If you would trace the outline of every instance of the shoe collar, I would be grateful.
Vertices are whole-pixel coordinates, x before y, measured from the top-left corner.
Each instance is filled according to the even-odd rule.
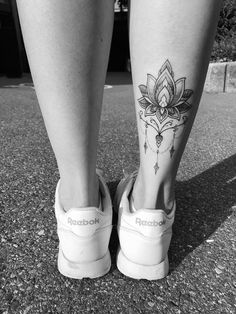
[[[63,215],[76,211],[87,211],[93,211],[97,212],[101,215],[111,215],[112,212],[111,207],[112,209],[112,204],[109,191],[103,178],[100,171],[96,171],[99,179],[99,188],[101,199],[101,206],[97,207],[91,206],[89,207],[71,208],[66,212],[61,204],[59,199],[59,195],[60,179],[59,180],[56,188],[55,197],[55,209],[56,215]]]
[[[174,218],[176,209],[176,201],[174,201],[171,212],[168,214],[162,209],[149,209],[143,208],[139,209],[135,212],[131,212],[130,209],[130,207],[129,196],[132,189],[137,175],[137,171],[136,171],[126,178],[127,182],[127,183],[124,188],[120,203],[120,208],[122,208],[126,215],[134,215],[135,213],[139,213],[144,212],[152,214],[156,214],[158,213],[164,215],[166,219],[170,219]]]

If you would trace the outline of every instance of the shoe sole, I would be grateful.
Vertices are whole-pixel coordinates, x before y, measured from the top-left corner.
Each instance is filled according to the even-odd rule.
[[[156,265],[143,265],[135,263],[131,261],[125,256],[120,248],[119,249],[117,255],[117,266],[120,272],[127,276],[135,279],[139,279],[156,280],[166,277],[169,271],[169,265],[168,256],[166,256],[165,260],[162,262]]]
[[[75,279],[91,278],[95,278],[103,276],[109,272],[111,265],[111,259],[109,249],[106,254],[103,258],[90,262],[78,263],[70,261],[65,257],[61,248],[59,248],[58,261],[58,269],[61,274],[67,277]]]

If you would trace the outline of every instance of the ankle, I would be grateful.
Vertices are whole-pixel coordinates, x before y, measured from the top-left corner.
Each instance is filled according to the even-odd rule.
[[[99,207],[100,198],[99,193],[99,182],[97,176],[93,179],[83,183],[81,179],[78,180],[74,178],[69,180],[67,179],[61,178],[60,182],[59,191],[59,196],[60,202],[66,212],[71,208],[94,207]]]
[[[133,190],[131,195],[135,209],[145,208],[152,209],[162,209],[169,213],[173,207],[175,199],[174,186],[174,179],[160,178],[149,179],[145,180],[143,176],[139,173],[134,184]]]

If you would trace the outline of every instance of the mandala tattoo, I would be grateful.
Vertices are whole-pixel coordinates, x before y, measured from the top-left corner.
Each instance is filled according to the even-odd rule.
[[[157,78],[150,74],[147,74],[147,85],[139,85],[139,87],[142,97],[138,99],[139,104],[142,108],[139,112],[139,117],[144,127],[144,133],[145,137],[144,148],[145,154],[149,148],[156,153],[157,159],[154,168],[156,174],[159,168],[158,159],[159,154],[163,154],[169,151],[170,157],[171,159],[175,152],[175,140],[179,134],[179,130],[183,129],[187,121],[187,117],[185,113],[190,110],[191,106],[188,101],[194,92],[189,89],[185,89],[185,76],[175,81],[174,78],[174,73],[169,60],[166,60],[160,70]],[[162,151],[161,148],[165,134],[168,130],[173,133],[170,145]],[[149,138],[153,135],[153,131],[155,135],[155,139]]]

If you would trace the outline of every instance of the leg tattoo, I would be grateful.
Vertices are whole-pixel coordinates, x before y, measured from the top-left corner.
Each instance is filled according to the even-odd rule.
[[[174,74],[169,60],[166,60],[159,72],[157,79],[152,74],[147,74],[147,85],[138,85],[142,96],[138,101],[142,109],[139,112],[139,117],[144,126],[144,133],[145,137],[144,150],[146,154],[148,148],[157,155],[157,159],[154,168],[156,174],[159,168],[158,159],[158,154],[163,154],[169,151],[170,157],[171,159],[175,151],[175,139],[180,136],[178,131],[183,129],[187,121],[187,117],[185,113],[190,110],[191,105],[187,102],[194,92],[189,89],[185,89],[185,76],[175,81],[174,78]],[[172,133],[172,137],[167,145],[163,145],[163,140],[165,135],[168,143],[168,134]],[[162,146],[163,150],[159,150]]]

